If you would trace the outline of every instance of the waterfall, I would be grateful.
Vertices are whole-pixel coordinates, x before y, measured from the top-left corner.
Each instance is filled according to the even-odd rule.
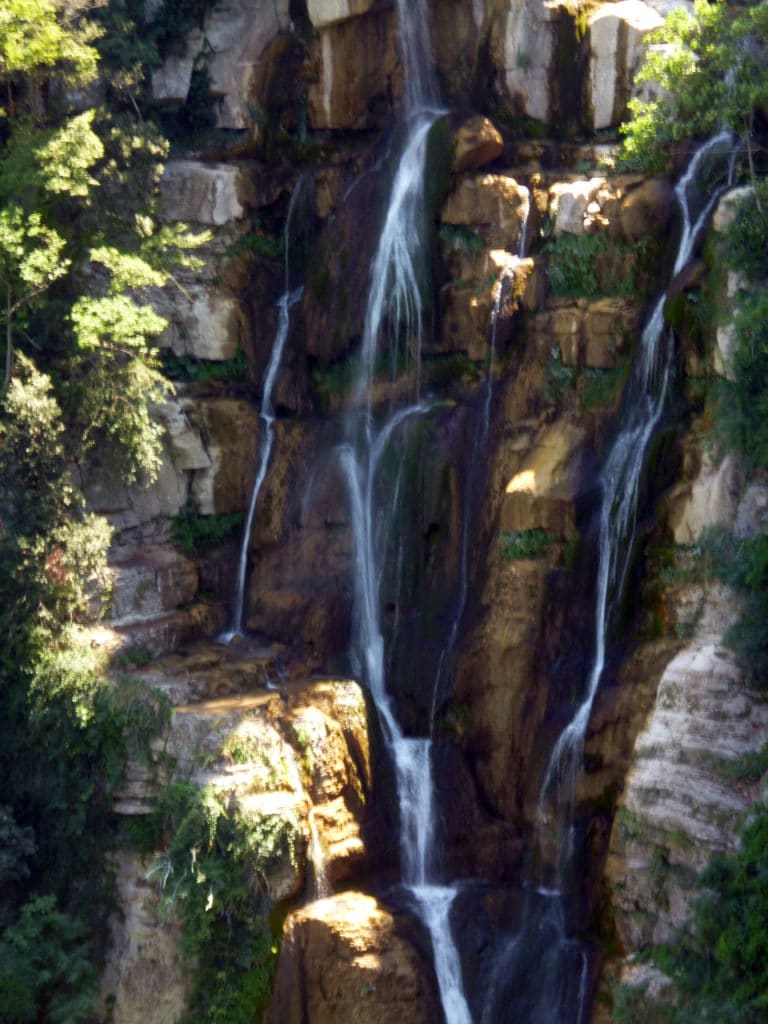
[[[575,851],[574,804],[587,726],[605,666],[607,639],[613,614],[621,599],[634,546],[641,479],[649,444],[662,416],[671,375],[672,355],[671,333],[663,322],[664,294],[657,301],[641,335],[624,404],[619,432],[607,457],[600,476],[598,563],[595,603],[594,654],[584,696],[555,743],[540,787],[534,851],[539,873],[527,881],[521,928],[501,951],[492,970],[481,1022],[491,1024],[504,1019],[524,1019],[530,1024],[583,1024],[588,1000],[589,952],[585,944],[569,934],[567,888]],[[682,225],[672,276],[686,266],[701,231],[725,186],[701,204],[695,183],[704,161],[717,152],[731,149],[731,134],[722,131],[698,149],[675,189]],[[542,869],[544,841],[550,840],[556,855],[554,878],[546,881]],[[732,155],[729,167],[729,181],[735,164]]]
[[[386,535],[400,488],[399,478],[389,494],[381,495],[380,465],[394,436],[430,408],[420,397],[421,298],[420,283],[424,221],[424,185],[428,136],[441,111],[436,107],[425,0],[398,0],[400,45],[405,77],[403,116],[404,139],[371,272],[361,349],[361,368],[355,390],[357,413],[349,418],[346,443],[340,448],[340,462],[348,485],[355,550],[354,577],[353,660],[376,705],[386,743],[395,767],[401,824],[401,876],[431,937],[437,980],[447,1024],[472,1024],[463,989],[459,957],[451,936],[449,916],[455,890],[435,884],[433,876],[434,848],[434,791],[431,760],[431,739],[406,738],[398,721],[386,688],[386,654],[381,618],[380,591]],[[414,368],[413,381],[414,394],[410,403],[389,411],[382,423],[375,422],[372,394],[375,362],[383,344],[388,342],[392,366],[397,366],[397,354],[404,348]]]
[[[266,476],[274,442],[274,409],[272,403],[272,394],[281,368],[284,349],[289,332],[291,311],[301,297],[303,289],[299,287],[291,288],[290,248],[292,219],[298,202],[306,185],[306,178],[300,176],[292,192],[284,229],[284,291],[277,303],[278,313],[278,322],[269,362],[265,373],[259,417],[262,425],[256,471],[242,536],[238,567],[236,594],[231,619],[230,629],[218,638],[220,643],[229,643],[243,632],[243,618],[248,552],[258,498]]]

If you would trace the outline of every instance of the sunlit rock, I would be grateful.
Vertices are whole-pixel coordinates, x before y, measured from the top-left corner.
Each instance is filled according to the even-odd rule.
[[[372,1024],[430,1024],[440,1018],[440,1009],[431,985],[431,968],[421,953],[399,933],[398,923],[391,913],[370,896],[355,892],[347,892],[311,904],[289,916],[286,922],[271,1004],[265,1018],[265,1024],[335,1024],[362,1016]]]
[[[316,29],[321,29],[340,21],[366,13],[374,7],[375,0],[308,0],[307,9],[310,20]]]
[[[455,188],[448,197],[441,212],[441,220],[444,224],[470,227],[480,235],[489,248],[502,249],[517,253],[529,206],[529,193],[527,187],[518,184],[512,177],[495,174],[474,175],[467,174],[461,177]]]
[[[572,182],[558,182],[549,189],[549,207],[554,219],[554,233],[556,237],[564,233],[579,235],[585,234],[585,219],[589,216],[588,208],[596,199],[598,192],[605,183],[605,179],[601,177],[594,177],[588,180],[580,180]]]
[[[579,448],[585,437],[583,428],[571,421],[559,420],[542,430],[529,454],[513,477],[507,482],[501,512],[501,528],[505,531],[545,530],[557,537],[566,538],[575,535],[575,502],[580,486],[579,461]]]
[[[617,124],[625,115],[632,81],[644,58],[643,39],[652,30],[662,25],[663,18],[642,0],[618,0],[620,2],[604,4],[589,19],[590,62],[589,86],[592,128],[599,130]]]
[[[731,455],[726,456],[719,465],[713,465],[711,456],[705,452],[699,473],[694,480],[678,483],[665,498],[666,517],[676,544],[693,544],[699,541],[702,533],[706,528],[714,526],[728,526],[733,520],[737,509],[741,479],[736,458]]]
[[[161,301],[155,304],[155,308],[170,322],[158,341],[159,347],[170,348],[175,355],[215,361],[232,360],[244,346],[247,326],[246,318],[241,302],[230,293],[212,286],[204,287],[192,286],[183,290],[167,289]]]
[[[552,113],[553,70],[556,48],[556,26],[562,4],[557,0],[510,0],[505,11],[496,23],[492,43],[495,67],[500,68],[503,87],[515,112],[547,123]]]
[[[162,211],[164,219],[168,222],[178,221],[189,222],[211,226],[221,226],[231,221],[236,221],[245,214],[240,194],[245,185],[241,182],[242,170],[230,164],[206,164],[193,160],[173,160],[166,164],[160,186],[160,192],[163,204]]]
[[[674,940],[675,934],[687,921],[695,891],[692,884],[712,855],[733,848],[748,808],[759,793],[758,785],[735,781],[729,771],[738,760],[761,749],[768,727],[768,704],[746,687],[732,653],[719,640],[735,613],[733,595],[722,587],[708,593],[695,629],[694,640],[669,663],[659,682],[654,709],[635,743],[634,756],[615,817],[606,872],[618,935],[624,948],[633,949]]]
[[[453,170],[457,172],[477,170],[492,162],[500,156],[503,150],[503,140],[499,132],[489,119],[480,115],[475,115],[462,123],[457,129],[454,136],[454,153]]]

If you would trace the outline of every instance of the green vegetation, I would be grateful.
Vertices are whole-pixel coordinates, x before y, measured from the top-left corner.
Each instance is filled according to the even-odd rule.
[[[609,296],[645,299],[654,283],[654,257],[657,249],[648,238],[630,244],[609,237],[604,233],[577,236],[564,232],[554,239],[546,241],[542,247],[542,254],[547,257],[547,273],[550,289],[554,297],[595,299]]]
[[[676,986],[675,1003],[666,1006],[649,1003],[641,990],[620,986],[613,990],[613,1019],[618,1023],[631,1021],[635,1024],[697,1024],[701,1021],[716,1021],[720,1024],[754,1024],[768,1019],[768,835],[768,806],[757,805],[743,831],[739,850],[730,855],[714,858],[698,881],[703,893],[695,903],[692,923],[673,946],[657,947],[650,954],[655,965],[672,977]]]
[[[168,857],[156,865],[156,875],[162,879],[166,909],[180,918],[182,925],[182,947],[190,970],[194,972],[194,986],[184,1024],[252,1024],[268,1002],[277,948],[268,922],[272,904],[267,881],[270,870],[286,859],[295,865],[298,824],[289,814],[253,817],[230,804],[228,794],[182,782],[171,784],[160,799],[160,815],[163,829],[170,837]]]
[[[167,146],[154,127],[137,116],[133,103],[73,108],[67,97],[95,83],[101,47],[108,50],[109,34],[89,14],[95,6],[78,0],[6,0],[0,13],[0,330],[3,373],[0,391],[0,773],[4,781],[0,825],[0,1005],[7,1024],[44,1020],[72,1024],[92,1018],[93,991],[104,951],[111,890],[105,855],[118,841],[112,802],[128,756],[139,756],[168,717],[153,696],[108,682],[106,661],[84,628],[109,598],[104,562],[112,531],[104,519],[87,512],[81,483],[102,464],[129,482],[152,480],[160,463],[161,432],[149,409],[170,387],[159,369],[153,341],[165,324],[149,303],[150,291],[171,281],[175,267],[192,263],[185,251],[197,242],[182,229],[162,228],[154,210],[154,186]],[[113,80],[112,98],[131,89],[128,75]]]
[[[164,352],[161,357],[161,365],[165,377],[172,381],[189,381],[198,382],[246,380],[248,369],[247,359],[243,351],[239,350],[236,356],[229,360],[204,360],[183,356],[176,356],[169,352]]]
[[[512,531],[501,534],[501,557],[506,561],[535,559],[543,556],[555,540],[548,532],[542,529],[532,529],[520,531]]]
[[[624,135],[623,156],[625,165],[658,173],[663,172],[684,143],[692,138],[709,135],[727,125],[743,140],[750,166],[754,170],[753,141],[757,110],[764,106],[768,90],[768,69],[763,55],[768,41],[768,8],[753,0],[739,6],[695,0],[693,13],[680,5],[668,15],[662,28],[649,37],[649,42],[665,45],[650,47],[639,80],[654,83],[654,99],[630,101],[632,119],[621,129]]]
[[[202,515],[192,506],[188,504],[172,521],[172,537],[187,557],[194,557],[238,536],[242,531],[244,517],[242,513],[234,513],[219,515]]]

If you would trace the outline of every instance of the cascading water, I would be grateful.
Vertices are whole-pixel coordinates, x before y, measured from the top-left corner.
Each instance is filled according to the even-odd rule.
[[[219,637],[220,643],[229,643],[243,632],[243,616],[248,552],[255,513],[259,495],[265,479],[274,442],[274,409],[272,403],[272,395],[282,363],[285,344],[289,334],[291,309],[301,298],[303,287],[291,287],[290,248],[292,219],[303,191],[307,187],[305,178],[300,177],[292,193],[284,229],[284,291],[277,303],[278,313],[278,323],[269,362],[265,373],[260,414],[262,427],[256,472],[245,522],[239,557],[236,594],[232,614],[230,629]]]
[[[575,789],[582,762],[584,741],[589,719],[605,666],[607,637],[613,611],[621,598],[634,542],[640,483],[649,443],[662,416],[670,377],[672,357],[671,336],[663,321],[664,295],[657,302],[643,332],[624,405],[623,423],[602,470],[595,614],[595,654],[584,697],[555,744],[540,789],[534,860],[537,868],[528,882],[521,927],[500,952],[487,989],[481,1024],[523,1019],[530,1024],[583,1024],[587,1007],[589,954],[586,945],[569,934],[568,875],[573,866]],[[688,262],[698,237],[723,189],[718,190],[695,215],[696,179],[705,160],[716,152],[731,149],[731,134],[722,131],[698,149],[675,190],[682,221],[682,230],[672,275],[676,275]],[[555,850],[554,869],[545,877],[543,847],[548,839]],[[735,155],[728,166],[731,179]]]
[[[355,391],[357,413],[348,421],[348,442],[341,448],[340,459],[349,490],[355,548],[353,657],[378,710],[384,736],[395,766],[401,822],[401,860],[403,881],[413,895],[420,915],[430,934],[442,1005],[448,1024],[472,1024],[464,993],[458,955],[451,936],[449,916],[454,890],[434,883],[432,878],[434,822],[431,740],[405,737],[386,690],[385,643],[381,619],[380,592],[385,541],[399,487],[382,496],[378,470],[394,435],[412,420],[424,415],[429,407],[420,400],[420,349],[422,309],[419,282],[422,253],[425,169],[429,131],[442,112],[436,107],[424,0],[397,0],[401,48],[405,74],[404,117],[405,139],[395,174],[384,224],[372,267],[361,350],[361,368]],[[392,366],[397,366],[397,350],[404,338],[412,362],[414,399],[408,405],[390,410],[383,423],[376,423],[372,395],[374,368],[384,334],[388,334]]]

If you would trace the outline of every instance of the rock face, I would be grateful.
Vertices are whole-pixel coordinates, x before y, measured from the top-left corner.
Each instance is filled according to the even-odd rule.
[[[685,925],[690,910],[692,884],[712,855],[732,848],[749,807],[759,794],[759,786],[736,782],[731,771],[741,758],[762,748],[768,728],[768,706],[764,700],[746,690],[732,655],[722,646],[721,637],[733,607],[732,594],[714,590],[707,595],[694,640],[671,661],[660,679],[654,709],[636,742],[633,761],[617,811],[606,870],[618,935],[626,951],[673,940],[675,932]]]
[[[238,0],[215,7],[153,78],[157,100],[180,104],[205,60],[224,141],[168,163],[159,188],[165,222],[208,229],[200,274],[185,273],[153,299],[169,324],[159,343],[183,380],[156,408],[166,439],[159,479],[149,492],[93,473],[88,498],[114,523],[112,626],[98,641],[163,656],[139,676],[168,695],[177,711],[163,747],[181,773],[259,817],[283,816],[295,826],[297,859],[274,868],[267,885],[288,915],[270,1021],[291,1024],[440,1020],[427,942],[409,917],[358,891],[318,899],[335,886],[358,885],[374,867],[394,873],[397,851],[386,767],[371,772],[364,700],[355,684],[327,682],[331,668],[346,672],[354,606],[349,482],[340,468],[346,415],[361,402],[353,389],[373,254],[382,229],[382,199],[394,169],[391,134],[403,87],[396,5],[389,0]],[[538,788],[553,743],[580,693],[592,658],[597,476],[611,439],[644,309],[656,289],[675,206],[669,182],[609,173],[611,145],[570,141],[614,127],[625,111],[646,35],[669,3],[632,0],[584,6],[567,0],[436,0],[428,5],[442,90],[456,111],[437,122],[430,144],[428,235],[422,255],[425,309],[419,388],[429,409],[393,440],[374,486],[395,478],[403,500],[392,522],[376,526],[389,538],[381,586],[382,630],[393,643],[388,688],[408,735],[434,735],[444,861],[460,877],[482,877],[496,893],[523,878],[524,842],[536,821]],[[662,599],[670,621],[697,629],[683,650],[679,637],[645,645],[599,696],[585,747],[588,768],[575,794],[594,854],[588,885],[594,889],[611,832],[606,898],[626,951],[667,936],[685,918],[685,887],[711,850],[728,848],[752,791],[724,782],[722,764],[758,747],[768,727],[763,704],[742,690],[734,664],[722,646],[721,595],[691,590]],[[125,920],[114,924],[114,954],[104,989],[114,1024],[174,1024],[185,996],[172,923],[156,924],[158,889],[147,862],[126,854],[117,867]],[[273,395],[274,447],[247,544],[244,646],[224,649],[190,644],[227,628],[241,536],[188,557],[174,543],[171,522],[182,511],[205,522],[247,509],[265,430],[259,413],[281,291],[302,281]],[[704,524],[742,523],[768,507],[764,491],[752,490],[748,516],[735,464],[710,465],[692,440],[677,447],[681,471],[659,505],[662,537],[681,545],[697,544]],[[138,818],[151,812],[160,776],[135,763],[117,804],[117,813]],[[415,384],[413,337],[403,378],[376,366],[370,409],[376,418]],[[304,217],[289,218],[291,188],[300,175],[315,186]],[[628,608],[627,646],[647,614],[640,585]],[[485,940],[470,929],[460,937],[468,964]],[[611,833],[613,803],[638,730],[632,763]],[[726,374],[733,335],[723,331],[718,371]],[[583,282],[568,274],[591,252]],[[640,674],[637,689],[619,683]]]
[[[644,37],[663,23],[662,17],[642,0],[619,0],[619,2],[601,6],[589,19],[590,61],[590,98],[593,129],[599,130],[617,123],[624,116],[634,77],[642,62],[643,52],[642,42]]]
[[[371,897],[357,892],[348,892],[314,903],[292,915],[287,922],[279,962],[272,1005],[266,1016],[266,1024],[334,1024],[339,1021],[365,1020],[377,1024],[429,1024],[440,1017],[439,1003],[426,979],[430,975],[422,957],[407,940],[397,934],[394,917]]]
[[[118,814],[135,819],[152,812],[159,785],[173,777],[182,778],[225,798],[231,814],[245,813],[250,820],[281,821],[292,830],[295,856],[273,865],[259,883],[267,886],[272,902],[278,903],[337,884],[359,871],[365,854],[362,832],[363,811],[371,783],[365,706],[360,689],[352,682],[286,683],[279,696],[270,681],[281,668],[278,649],[253,653],[202,647],[158,663],[156,667],[135,674],[134,683],[161,689],[177,708],[167,734],[155,746],[157,763],[153,771],[140,763],[132,764],[115,808]],[[116,855],[119,913],[112,922],[112,944],[101,992],[115,1024],[152,1021],[164,1024],[178,1020],[186,997],[186,981],[178,952],[178,928],[172,916],[161,919],[162,872],[157,870],[163,850],[143,858],[131,853]]]

